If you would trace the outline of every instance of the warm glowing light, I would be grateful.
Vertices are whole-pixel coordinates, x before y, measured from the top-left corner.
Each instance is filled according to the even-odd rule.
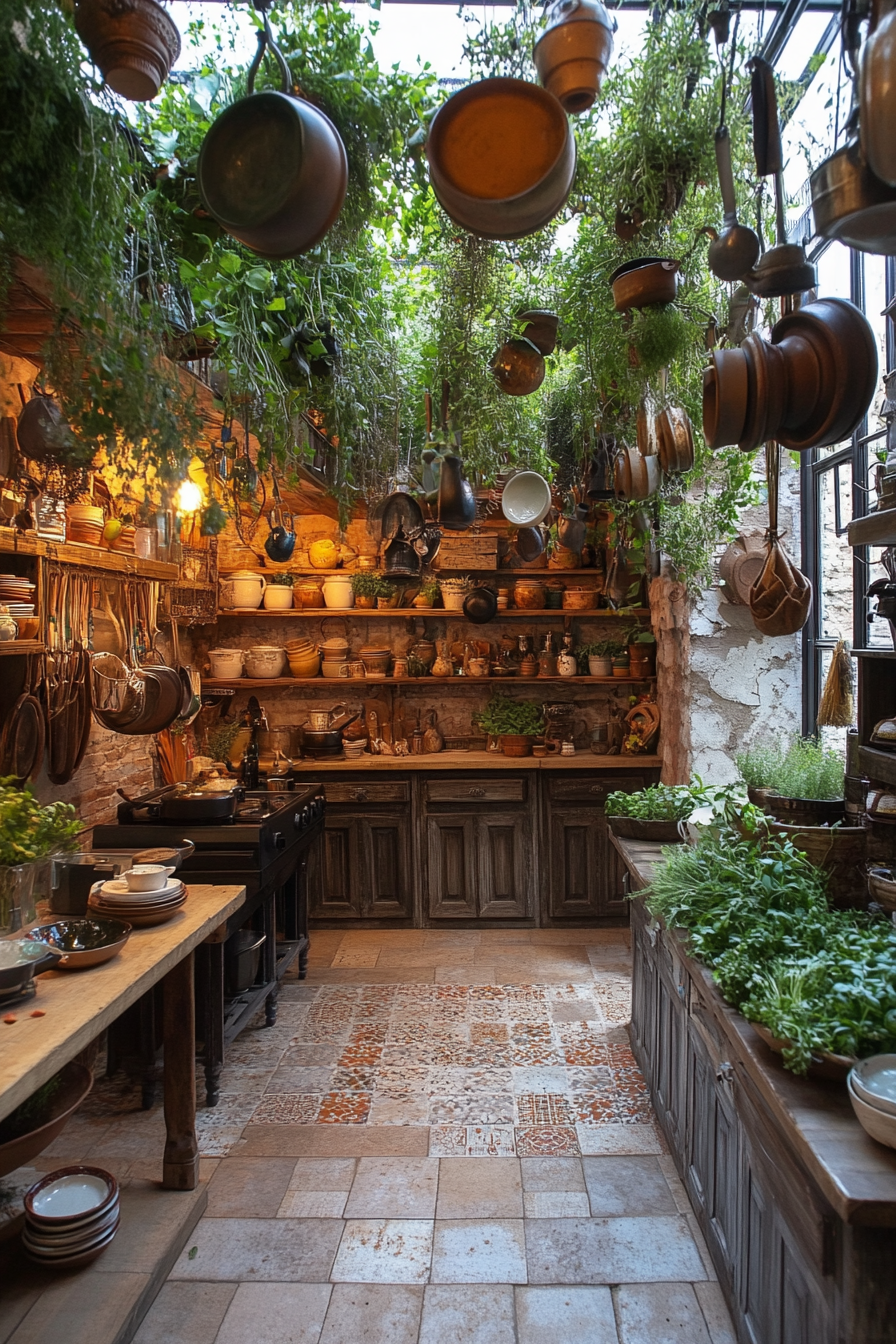
[[[192,479],[187,479],[180,486],[177,493],[177,503],[178,511],[183,514],[189,514],[197,512],[203,506],[203,493],[200,487]]]

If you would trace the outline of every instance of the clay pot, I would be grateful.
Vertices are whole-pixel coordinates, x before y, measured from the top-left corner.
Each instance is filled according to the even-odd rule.
[[[541,610],[545,609],[546,603],[545,588],[543,584],[532,581],[519,580],[514,589],[514,599],[515,605],[518,609]]]
[[[713,364],[704,374],[704,434],[711,449],[735,443],[746,452],[771,439],[795,452],[836,443],[850,437],[866,413],[876,387],[878,366],[874,332],[861,311],[845,299],[825,298],[809,304],[778,320],[769,343],[753,331],[738,349],[712,352]]]
[[[355,594],[355,608],[369,610],[376,609],[378,600],[375,596]]]
[[[647,257],[628,262],[617,268],[610,277],[616,311],[624,311],[634,308],[641,308],[654,304],[664,304],[675,301],[680,261]]]
[[[154,0],[77,0],[74,19],[77,31],[110,88],[128,101],[148,101],[158,94],[181,50],[180,36],[177,27],[165,9]]]
[[[656,419],[656,432],[659,462],[664,472],[668,474],[686,472],[693,467],[695,453],[692,426],[687,414],[681,407],[667,406]]]
[[[610,17],[600,0],[557,0],[548,12],[546,29],[534,47],[533,55],[540,81],[560,102],[566,112],[573,115],[583,112],[591,107],[600,91],[613,51],[613,37]]]
[[[546,310],[529,310],[517,314],[517,320],[526,324],[522,334],[525,339],[535,345],[543,356],[550,355],[556,348],[559,319],[558,315]]]
[[[545,358],[535,344],[527,338],[518,338],[506,342],[493,358],[491,365],[492,372],[502,391],[509,395],[522,396],[531,394],[541,385],[545,376]]]
[[[562,609],[570,611],[582,611],[594,609],[596,593],[596,588],[581,588],[569,587],[564,589],[562,599]]]
[[[503,734],[500,738],[502,752],[505,756],[522,757],[531,755],[532,749],[532,738],[528,736],[519,734]]]
[[[614,467],[615,492],[618,499],[627,501],[646,500],[656,493],[661,483],[662,474],[658,458],[654,456],[645,457],[636,449],[623,446],[617,450]]]
[[[457,223],[482,238],[511,239],[527,236],[546,225],[562,208],[571,189],[576,167],[576,145],[562,107],[553,95],[523,80],[503,77],[478,81],[454,93],[433,117],[426,145],[432,187],[445,212]]]

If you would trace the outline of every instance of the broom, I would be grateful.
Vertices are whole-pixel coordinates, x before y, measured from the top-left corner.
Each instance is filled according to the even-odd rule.
[[[853,671],[846,641],[841,639],[836,646],[825,682],[816,722],[818,726],[847,727],[852,726],[854,722]]]

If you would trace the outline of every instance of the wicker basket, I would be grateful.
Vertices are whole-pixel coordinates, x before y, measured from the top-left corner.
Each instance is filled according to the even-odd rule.
[[[168,613],[174,619],[186,621],[190,624],[206,624],[215,620],[218,603],[218,588],[217,539],[211,538],[207,548],[184,547],[181,569],[181,582],[168,588]]]

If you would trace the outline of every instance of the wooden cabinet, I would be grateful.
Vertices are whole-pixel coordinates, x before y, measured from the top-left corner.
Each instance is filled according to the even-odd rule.
[[[426,887],[428,912],[431,918],[530,918],[534,912],[534,878],[533,847],[535,839],[528,810],[508,811],[487,808],[475,814],[457,811],[429,813],[426,819]]]
[[[382,919],[407,921],[413,918],[413,840],[408,783],[397,785],[375,785],[368,787],[344,784],[326,784],[327,814],[319,862],[320,870],[315,876],[311,909],[314,918],[332,920]],[[352,797],[362,792],[370,803]],[[405,807],[395,805],[405,799]]]
[[[627,903],[623,889],[624,867],[609,839],[603,805],[609,793],[616,790],[631,792],[643,788],[648,781],[644,775],[629,772],[624,775],[595,778],[591,773],[569,777],[549,775],[545,783],[545,825],[547,848],[544,877],[547,888],[547,913],[551,919],[627,918]],[[651,782],[657,772],[650,772]]]

